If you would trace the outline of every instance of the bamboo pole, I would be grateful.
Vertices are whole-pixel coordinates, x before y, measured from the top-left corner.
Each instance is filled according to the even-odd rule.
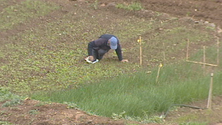
[[[142,55],[142,42],[141,35],[138,40],[140,47],[140,65],[142,65],[142,60],[143,62]]]
[[[212,102],[212,97],[213,83],[213,73],[211,73],[211,79],[209,91],[208,98],[207,108],[211,110]]]
[[[200,64],[204,65],[202,64],[210,66],[215,66],[215,67],[219,65],[207,63],[194,61],[187,60],[187,62],[196,63],[196,64]]]
[[[160,70],[162,66],[161,62],[158,68],[158,69],[156,80],[156,84],[157,83],[159,78]]]

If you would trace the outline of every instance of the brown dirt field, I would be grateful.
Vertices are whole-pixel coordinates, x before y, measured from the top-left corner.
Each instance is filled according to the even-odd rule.
[[[173,16],[183,17],[187,16],[192,17],[196,19],[201,20],[212,22],[216,24],[221,27],[222,27],[222,21],[221,23],[222,16],[221,18],[222,12],[222,0],[137,0],[141,2],[146,10],[150,10],[169,14]],[[105,2],[106,4],[112,2],[123,2],[128,3],[132,1],[133,0],[118,0],[120,1],[114,0],[101,0],[103,4]]]
[[[96,124],[105,125],[121,125],[126,123],[126,122],[122,120],[116,121],[112,120],[109,118],[97,116],[90,115],[82,111],[75,109],[71,109],[67,108],[67,105],[63,104],[53,103],[49,104],[45,104],[38,101],[32,100],[27,99],[22,102],[22,105],[19,105],[15,107],[6,108],[1,108],[1,116],[0,120],[4,121],[8,121],[11,123],[22,125],[32,124],[33,125],[69,125],[92,125]]]
[[[71,109],[67,108],[67,105],[55,103],[47,104],[34,100],[26,99],[19,105],[12,107],[1,107],[4,102],[0,103],[0,121],[7,121],[14,124],[23,125],[31,124],[34,125],[114,125],[137,124],[141,124],[136,122],[123,120],[114,120],[109,118],[98,116],[91,115],[77,109]],[[198,20],[208,21],[217,25],[219,34],[221,32],[220,27],[222,27],[222,0],[137,0],[140,1],[147,11],[148,10],[169,14],[178,17],[184,17],[188,16]],[[196,122],[209,122],[210,125],[217,125],[222,124],[222,97],[213,97],[212,111],[206,110],[201,110],[186,108],[180,108],[176,111],[170,112],[163,124],[177,124],[182,117],[188,121],[193,118],[194,114],[201,120]],[[65,0],[43,0],[45,1],[54,2],[59,3],[62,9],[54,12],[50,15],[42,18],[38,20],[34,20],[30,22],[25,25],[21,25],[12,30],[5,31],[0,33],[0,39],[2,41],[11,35],[16,34],[25,30],[31,27],[38,26],[35,24],[40,24],[60,17],[59,15],[67,12],[71,9],[73,4],[81,4],[86,0],[75,0],[71,1]],[[111,3],[128,3],[134,0],[99,0],[99,3],[105,7]],[[205,99],[204,101],[196,102],[189,104],[196,106],[205,108],[207,103]],[[14,0],[11,4],[15,4]],[[156,125],[154,124],[148,124],[151,125]]]

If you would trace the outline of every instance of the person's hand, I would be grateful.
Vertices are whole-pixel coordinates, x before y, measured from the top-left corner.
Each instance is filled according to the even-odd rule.
[[[94,57],[93,56],[89,56],[89,59],[90,61],[94,61]]]
[[[124,60],[121,60],[121,62],[130,62],[126,59],[122,59]]]
[[[84,59],[90,61],[94,61],[94,57],[92,56],[88,56]]]

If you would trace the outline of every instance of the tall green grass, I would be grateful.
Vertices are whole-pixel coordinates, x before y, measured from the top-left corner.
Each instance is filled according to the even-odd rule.
[[[117,114],[121,114],[123,111],[125,116],[134,117],[139,117],[145,119],[151,115],[155,113],[163,112],[167,111],[170,106],[174,104],[184,104],[193,101],[202,99],[207,98],[208,94],[208,90],[210,81],[210,75],[204,75],[202,68],[196,65],[185,63],[181,63],[183,64],[164,66],[161,70],[158,84],[156,81],[157,70],[153,69],[152,73],[148,74],[144,71],[137,72],[132,75],[123,75],[113,79],[107,79],[102,82],[92,84],[84,85],[80,87],[75,89],[52,92],[48,92],[43,94],[39,94],[33,95],[33,98],[46,101],[61,102],[59,103],[68,102],[75,103],[80,108],[86,111],[94,113],[100,115],[111,117],[113,113]],[[214,77],[214,94],[221,94],[221,89],[220,82],[222,79],[222,72],[217,72]]]
[[[187,123],[181,123],[178,125],[207,125],[207,123],[202,122],[204,123],[194,122],[189,122]]]

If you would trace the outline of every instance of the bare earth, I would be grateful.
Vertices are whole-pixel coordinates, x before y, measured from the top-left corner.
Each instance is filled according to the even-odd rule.
[[[14,124],[25,125],[29,124],[38,125],[60,125],[64,124],[69,125],[122,125],[129,123],[139,123],[131,121],[119,120],[114,120],[109,118],[91,115],[77,109],[70,109],[64,104],[53,103],[49,104],[40,102],[35,100],[25,99],[22,104],[14,107],[1,107],[4,102],[0,103],[0,121],[7,121]],[[202,20],[217,24],[218,30],[222,25],[222,0],[138,0],[142,3],[146,10],[150,10],[169,14],[173,16],[179,17],[183,17],[187,16],[192,17],[197,20]],[[213,99],[212,110],[203,110],[187,108],[183,107],[175,111],[170,112],[167,116],[163,124],[178,124],[182,120],[188,121],[193,119],[194,117],[200,119],[196,122],[208,122],[212,125],[222,125],[222,97],[214,97]],[[5,39],[11,35],[21,32],[30,27],[36,26],[36,23],[43,23],[48,20],[53,20],[53,18],[59,17],[59,15],[64,13],[69,12],[74,4],[81,4],[86,0],[74,0],[70,1],[66,0],[45,0],[43,1],[55,2],[61,5],[62,9],[51,14],[51,15],[40,20],[35,20],[35,23],[29,23],[26,25],[21,25],[14,29],[4,32],[0,32],[0,40]],[[100,7],[107,7],[112,3],[126,3],[134,0],[99,0]],[[199,102],[194,102],[190,105],[206,108],[207,101],[204,100]],[[15,4],[17,2],[11,2],[11,4]],[[19,2],[23,0],[16,0]],[[154,125],[153,123],[148,125]],[[177,123],[173,123],[173,121]]]

